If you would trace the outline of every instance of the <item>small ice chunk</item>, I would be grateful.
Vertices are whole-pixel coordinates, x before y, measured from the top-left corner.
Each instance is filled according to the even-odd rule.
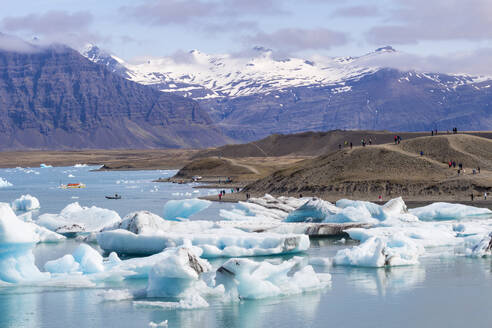
[[[148,301],[134,301],[133,304],[138,307],[148,307],[172,310],[180,309],[181,310],[188,310],[204,308],[210,307],[209,306],[208,302],[199,295],[192,295],[177,302],[170,302]]]
[[[93,248],[86,244],[82,244],[74,251],[73,255],[74,259],[80,264],[80,268],[83,273],[96,273],[104,271],[103,261],[103,257]]]
[[[154,265],[148,276],[147,297],[182,297],[187,295],[195,282],[198,281],[200,274],[211,270],[211,265],[205,260],[199,258],[190,247],[180,247],[176,249],[165,250],[165,256],[158,263]]]
[[[276,264],[272,264],[266,261],[258,262],[243,258],[245,259],[231,259],[223,264],[217,271],[216,276],[216,285],[223,285],[228,296],[234,299],[258,299],[283,295],[292,295],[323,288],[330,284],[331,278],[330,274],[316,274],[313,268],[309,265],[302,267],[301,263],[293,259]]]
[[[40,163],[40,167],[43,168],[52,168],[52,165],[50,165],[42,163],[41,165]]]
[[[40,208],[40,204],[38,199],[28,194],[26,194],[17,199],[12,202],[11,206],[14,211],[29,211],[33,210],[38,209]]]
[[[171,221],[179,220],[179,218],[188,218],[194,214],[199,212],[209,207],[212,201],[198,199],[194,199],[174,200],[169,200],[165,205],[163,211],[163,218],[167,220],[173,220]]]
[[[66,255],[56,260],[49,261],[45,263],[44,267],[47,272],[54,273],[71,273],[79,271],[80,267],[80,264],[76,261],[75,260],[73,256],[69,254]]]
[[[13,184],[1,177],[0,178],[0,188],[5,188],[14,186],[13,185]]]
[[[363,242],[358,246],[347,249],[343,249],[338,251],[333,260],[334,265],[341,265],[367,267],[373,267],[396,266],[418,264],[418,258],[424,251],[423,247],[414,242],[410,238],[397,234],[386,238],[382,237],[371,237]]]
[[[159,323],[156,323],[152,321],[150,322],[149,323],[149,327],[153,328],[162,327],[168,327],[168,320],[165,320]]]

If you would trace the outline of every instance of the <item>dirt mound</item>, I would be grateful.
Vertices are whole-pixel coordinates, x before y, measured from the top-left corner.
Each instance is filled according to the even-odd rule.
[[[210,177],[225,177],[243,175],[254,174],[254,172],[246,166],[238,165],[227,159],[212,157],[208,158],[196,159],[184,166],[175,176],[175,178],[185,178],[190,179],[194,176],[201,176],[205,178]]]
[[[466,168],[475,167],[478,162],[485,168],[492,167],[492,160],[487,152],[492,149],[492,141],[478,137],[449,135],[440,137],[425,137],[405,141],[398,145],[391,144],[362,147],[334,152],[298,163],[251,184],[246,187],[249,192],[261,194],[266,193],[296,195],[300,193],[304,195],[316,195],[320,197],[337,199],[341,197],[351,197],[374,200],[380,195],[387,197],[402,196],[412,199],[425,199],[435,197],[439,199],[468,199],[470,194],[488,192],[492,191],[492,172],[484,170],[480,175],[471,175],[471,168],[463,175],[458,176],[456,170],[447,168],[446,159],[451,156],[462,161]],[[424,156],[419,156],[422,149]]]
[[[421,136],[428,135],[428,133],[419,132],[411,133],[399,133],[384,131],[350,131],[336,130],[326,132],[309,132],[285,135],[275,134],[268,137],[251,143],[225,146],[201,151],[194,155],[194,158],[200,158],[214,156],[221,156],[230,158],[247,157],[256,157],[297,156],[317,156],[337,150],[340,144],[345,149],[349,148],[351,141],[354,147],[360,145],[363,138],[367,144],[370,140],[373,145],[393,142],[395,134],[400,135],[404,140]]]
[[[403,142],[400,146],[403,150],[413,153],[418,154],[422,151],[425,156],[446,164],[450,161],[463,164],[465,168],[475,168],[480,167],[486,169],[492,169],[492,140],[470,135],[440,135],[432,137],[423,137],[417,138]]]

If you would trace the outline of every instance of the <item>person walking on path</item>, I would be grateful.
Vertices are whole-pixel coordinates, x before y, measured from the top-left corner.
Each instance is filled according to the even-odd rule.
[[[484,200],[487,200],[487,192],[484,192]]]

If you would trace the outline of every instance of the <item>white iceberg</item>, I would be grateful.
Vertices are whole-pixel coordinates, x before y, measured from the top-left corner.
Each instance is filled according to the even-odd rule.
[[[13,185],[13,184],[1,177],[0,178],[0,188],[5,188],[14,186]]]
[[[52,165],[49,165],[42,163],[40,165],[41,168],[52,168]]]
[[[38,199],[28,194],[26,194],[17,199],[12,202],[11,206],[14,211],[29,211],[33,210],[38,209],[40,208],[40,204]]]
[[[424,253],[424,248],[405,236],[399,235],[393,235],[387,238],[377,237],[371,237],[363,242],[359,245],[348,249],[343,249],[338,251],[333,260],[333,264],[337,265],[341,265],[365,267],[374,267],[395,266],[410,265],[417,264],[419,256]]]
[[[483,257],[492,256],[492,232],[487,235],[482,237],[478,242],[470,247],[466,248],[466,255],[472,257]]]
[[[62,274],[63,273],[72,273],[80,271],[80,265],[74,258],[71,254],[68,254],[58,259],[46,262],[44,266],[45,271],[52,273]]]
[[[333,216],[341,211],[341,209],[337,207],[330,202],[315,198],[312,198],[304,204],[289,214],[285,221],[286,222],[320,222],[324,221],[328,217]]]
[[[457,220],[467,218],[474,218],[479,217],[492,218],[492,211],[487,208],[480,208],[459,204],[438,202],[426,206],[412,209],[408,212],[418,217],[421,221],[444,220]]]
[[[75,164],[74,167],[77,168],[81,168],[86,167],[89,165],[85,164]]]
[[[184,200],[169,200],[165,205],[163,211],[163,218],[167,220],[179,221],[180,218],[188,218],[194,214],[199,212],[209,207],[212,201],[197,199],[186,199]]]
[[[5,203],[0,203],[0,281],[11,283],[33,280],[41,280],[47,278],[47,274],[41,273],[35,264],[32,249],[39,240],[39,236],[34,230],[32,226],[20,220],[16,217],[9,204]]]
[[[194,286],[199,280],[200,275],[211,270],[211,265],[205,260],[199,258],[201,250],[198,249],[198,254],[196,254],[197,250],[190,247],[181,247],[165,251],[159,262],[154,265],[148,276],[147,297],[185,297],[194,293]]]
[[[90,207],[81,207],[78,202],[75,202],[66,206],[59,214],[42,214],[36,221],[37,224],[59,233],[74,233],[99,231],[105,227],[113,225],[121,221],[121,218],[116,211],[100,208],[94,206]]]
[[[224,285],[227,296],[233,299],[259,299],[284,295],[292,295],[324,288],[330,284],[332,277],[328,274],[317,274],[310,265],[302,266],[302,264],[294,259],[283,262],[279,264],[272,264],[266,261],[260,262],[256,262],[249,259],[230,259],[220,267],[217,271],[215,279],[217,285]]]

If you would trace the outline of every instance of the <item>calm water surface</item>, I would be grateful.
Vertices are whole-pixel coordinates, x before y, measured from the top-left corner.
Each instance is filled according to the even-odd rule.
[[[169,321],[169,327],[404,327],[492,327],[492,260],[450,256],[446,251],[433,250],[430,255],[421,258],[420,265],[387,269],[372,269],[337,267],[315,267],[315,271],[332,273],[332,286],[321,291],[301,295],[257,301],[224,302],[217,298],[207,298],[210,308],[195,310],[167,310],[137,307],[130,301],[105,301],[101,294],[106,289],[123,289],[138,290],[146,287],[146,279],[100,284],[96,288],[55,287],[0,287],[0,327],[148,327],[149,322]],[[160,214],[166,201],[170,199],[183,199],[208,194],[207,190],[195,193],[191,185],[153,183],[152,179],[172,175],[172,171],[96,172],[89,172],[90,168],[72,168],[35,168],[31,174],[19,169],[0,170],[0,176],[14,184],[12,188],[0,189],[0,202],[10,202],[23,194],[29,193],[40,200],[42,209],[37,213],[57,213],[69,203],[76,201],[85,206],[97,206],[116,210],[122,217],[130,211],[145,209]],[[72,252],[78,243],[72,240],[58,244],[40,244],[35,248],[36,263],[41,267],[47,261]],[[332,257],[337,250],[348,246],[331,239],[312,240],[312,246],[304,257]],[[221,207],[231,207],[227,204],[213,204],[210,208],[193,218],[212,220],[219,218],[218,212]],[[87,183],[87,188],[79,190],[64,190],[56,188],[60,183],[79,182]],[[103,196],[116,193],[124,195],[121,201],[106,200]],[[211,261],[214,268],[219,266],[225,259]],[[67,178],[70,173],[76,178]]]

